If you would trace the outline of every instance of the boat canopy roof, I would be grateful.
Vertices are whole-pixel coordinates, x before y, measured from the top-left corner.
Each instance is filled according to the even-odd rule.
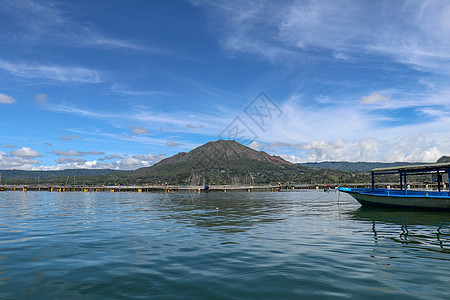
[[[384,173],[388,174],[397,173],[409,173],[424,172],[445,171],[449,171],[450,169],[450,163],[448,162],[446,163],[423,164],[417,165],[413,165],[401,166],[385,168],[376,168],[371,171],[373,173]]]

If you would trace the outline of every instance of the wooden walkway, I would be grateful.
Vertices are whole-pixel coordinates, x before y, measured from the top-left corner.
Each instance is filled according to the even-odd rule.
[[[129,186],[98,186],[66,185],[8,185],[2,187],[9,191],[36,191],[59,192],[167,192],[165,193],[176,192],[182,193],[191,192],[205,192],[204,186],[178,186],[174,185],[162,186],[161,185],[147,186],[127,185]],[[277,191],[303,189],[311,189],[322,190],[328,187],[335,190],[338,186],[342,187],[361,188],[368,188],[372,186],[368,183],[363,184],[341,184],[337,185],[333,184],[296,184],[274,185],[237,186],[225,185],[218,185],[210,186],[208,192],[222,192],[245,191],[249,192],[256,191]],[[417,189],[427,189],[432,190],[437,188],[437,184],[414,183],[410,183],[408,188]],[[386,188],[399,189],[400,187],[398,183],[380,183],[375,185],[378,188]],[[448,186],[443,187],[448,189]]]

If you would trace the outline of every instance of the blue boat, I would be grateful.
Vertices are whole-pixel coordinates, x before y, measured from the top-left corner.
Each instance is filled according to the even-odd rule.
[[[450,163],[435,163],[437,164],[412,165],[400,167],[386,168],[376,168],[371,171],[372,177],[372,188],[349,188],[343,187],[338,190],[349,194],[359,202],[362,206],[377,206],[403,208],[437,210],[450,210],[450,191],[444,191],[445,185],[450,186],[450,181],[443,184],[443,176],[448,177],[450,169]],[[407,177],[410,175],[424,175],[427,174],[432,174],[437,183],[437,191],[421,191],[408,189]],[[388,174],[398,174],[400,179],[400,189],[385,189],[375,188],[375,179],[377,175],[385,175]]]

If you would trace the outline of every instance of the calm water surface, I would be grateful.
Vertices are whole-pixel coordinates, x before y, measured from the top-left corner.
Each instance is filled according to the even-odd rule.
[[[300,191],[296,192],[172,194],[126,193],[98,193],[0,192],[0,299],[115,299],[119,298],[142,299],[230,299],[349,298],[444,299],[450,294],[450,213],[407,211],[380,209],[362,209],[357,202],[345,194]]]

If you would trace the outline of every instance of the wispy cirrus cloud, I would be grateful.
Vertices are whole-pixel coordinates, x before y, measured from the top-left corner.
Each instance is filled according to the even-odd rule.
[[[323,51],[329,51],[329,59],[346,60],[357,59],[362,55],[381,55],[388,59],[422,70],[449,73],[447,65],[450,59],[450,36],[447,31],[450,26],[450,2],[443,0],[379,2],[355,2],[350,0],[338,1],[327,0],[323,1],[286,1],[280,2],[262,1],[227,1],[226,5],[220,1],[192,1],[194,5],[205,7],[209,10],[209,14],[219,26],[220,42],[224,49],[233,53],[247,53],[256,54],[273,62],[283,62],[292,64],[294,58],[301,60],[314,58],[323,59]]]
[[[9,143],[7,143],[5,144],[6,148],[15,148],[18,147],[14,145]]]
[[[154,90],[155,91],[149,90],[134,90],[128,89],[123,86],[118,84],[114,84],[111,88],[112,92],[123,95],[130,96],[147,96],[164,95],[169,96],[174,94],[169,92],[164,91],[160,91]]]
[[[14,63],[6,61],[0,59],[0,68],[12,75],[23,78],[34,79],[45,79],[60,82],[90,83],[100,83],[100,76],[97,71],[80,67],[72,67],[52,65],[45,65],[22,63]]]
[[[61,4],[29,0],[4,0],[0,9],[11,17],[15,19],[19,27],[14,34],[14,38],[29,43],[46,43],[50,42],[67,46],[90,47],[110,49],[128,49],[138,51],[143,51],[153,53],[165,53],[157,48],[144,45],[128,40],[115,37],[102,33],[96,29],[92,22],[83,22],[75,21],[70,17],[68,3],[65,4],[66,11]]]
[[[108,112],[91,110],[87,109],[82,109],[72,105],[60,104],[55,104],[48,108],[49,110],[102,120],[109,122],[113,120],[115,124],[121,123],[127,123],[131,120],[144,124],[143,128],[160,128],[163,124],[168,130],[187,132],[206,132],[219,133],[230,121],[235,116],[233,111],[223,111],[219,112],[215,115],[208,111],[208,114],[179,111],[171,112],[153,112],[149,109],[141,107],[137,110],[132,109],[119,113]],[[130,127],[126,125],[124,127]]]

